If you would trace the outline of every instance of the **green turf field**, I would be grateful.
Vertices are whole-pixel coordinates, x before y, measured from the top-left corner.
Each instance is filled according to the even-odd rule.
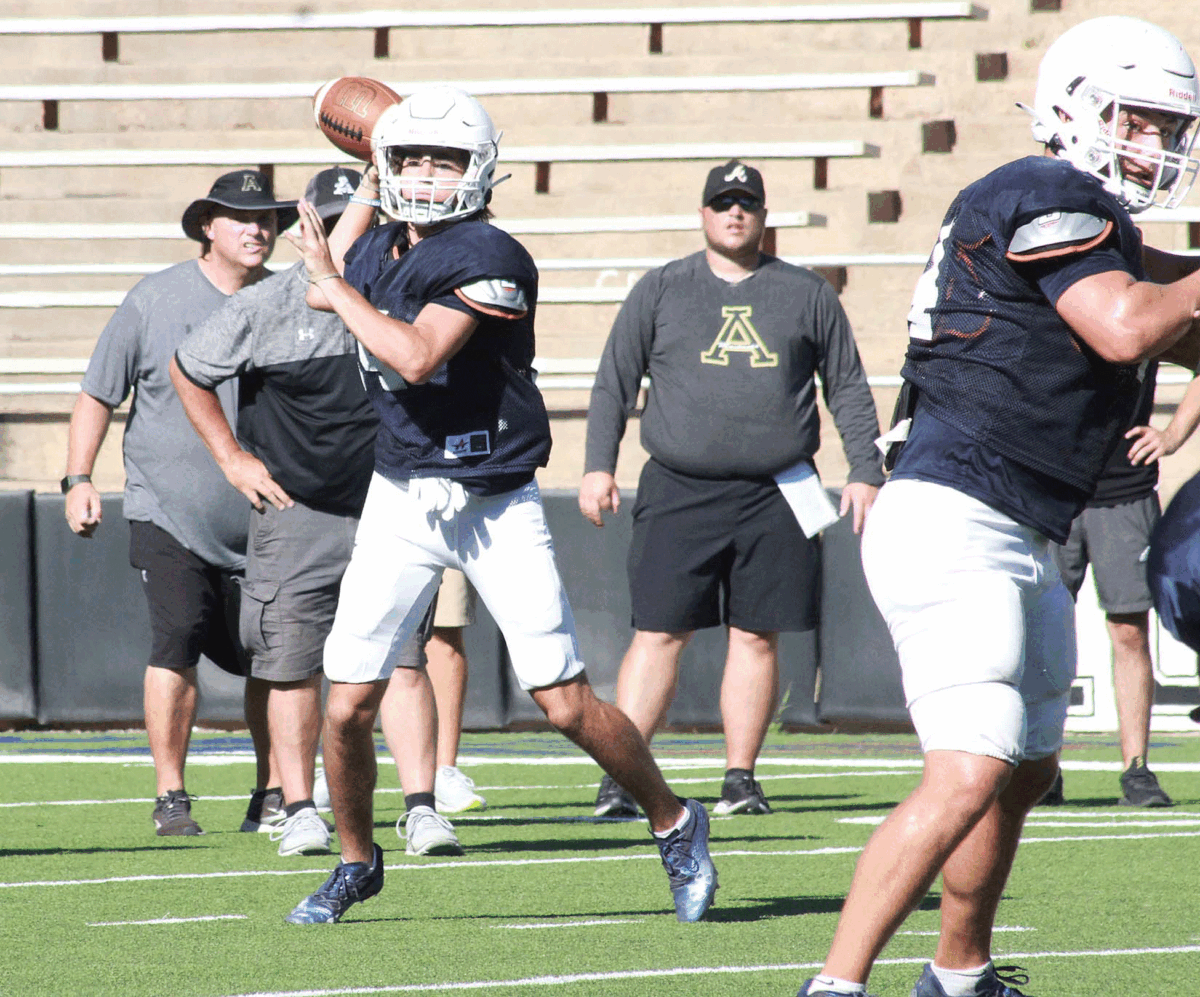
[[[488,799],[487,812],[454,820],[467,855],[451,859],[409,859],[393,827],[403,808],[394,766],[383,756],[375,822],[388,867],[384,891],[331,926],[288,926],[282,917],[332,869],[332,857],[278,857],[268,836],[237,833],[254,773],[245,736],[198,733],[187,771],[202,838],[157,838],[151,823],[153,777],[142,734],[0,733],[0,994],[4,997],[196,997],[475,992],[490,995],[689,995],[789,997],[823,959],[857,855],[876,824],[917,782],[919,758],[913,737],[772,735],[757,771],[775,814],[713,818],[711,846],[722,884],[706,921],[692,925],[675,922],[666,880],[643,821],[598,821],[590,817],[599,771],[567,742],[550,734],[468,734],[459,761]],[[1119,751],[1110,737],[1073,738],[1064,754],[1067,805],[1035,810],[999,915],[996,960],[1026,967],[1033,997],[1194,997],[1200,989],[1200,735],[1155,735],[1150,764],[1179,805],[1166,811],[1117,808]],[[936,886],[885,951],[869,986],[879,997],[905,997],[934,946],[939,898]],[[675,734],[656,741],[655,751],[674,786],[711,806],[718,794],[722,762],[720,737]]]

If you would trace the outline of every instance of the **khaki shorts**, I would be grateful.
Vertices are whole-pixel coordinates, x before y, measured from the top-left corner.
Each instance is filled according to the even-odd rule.
[[[455,569],[447,568],[444,572],[438,593],[433,622],[433,628],[459,628],[472,624],[475,619],[477,599],[477,593],[463,573]]]

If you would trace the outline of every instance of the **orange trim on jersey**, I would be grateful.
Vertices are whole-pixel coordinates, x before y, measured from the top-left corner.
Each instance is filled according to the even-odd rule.
[[[483,305],[462,293],[461,289],[456,288],[454,292],[460,299],[471,306],[472,308],[490,316],[512,320],[520,319],[527,315],[529,311],[525,310],[518,312],[504,310]]]
[[[1075,243],[1050,249],[1040,252],[1015,254],[1009,250],[1005,255],[1007,259],[1023,262],[1054,258],[1076,253],[1085,252],[1098,246],[1108,238],[1114,228],[1113,221],[1109,220],[1099,235],[1084,243]]]

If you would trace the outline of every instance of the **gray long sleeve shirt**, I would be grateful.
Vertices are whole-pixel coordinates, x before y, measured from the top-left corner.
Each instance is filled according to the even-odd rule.
[[[769,477],[818,451],[820,430],[814,374],[820,374],[823,395],[839,432],[850,467],[849,481],[882,485],[881,457],[873,441],[879,434],[878,417],[847,317],[830,285],[815,273],[764,254],[756,271],[735,285],[713,274],[702,251],[648,272],[633,288],[618,314],[601,359],[588,413],[585,471],[613,472],[628,416],[635,410],[642,375],[650,373],[650,388],[641,424],[642,444],[654,459],[678,472],[706,478]]]

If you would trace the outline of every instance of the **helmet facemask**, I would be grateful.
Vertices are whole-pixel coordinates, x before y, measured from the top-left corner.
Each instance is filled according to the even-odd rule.
[[[438,85],[415,90],[405,101],[387,109],[377,123],[372,136],[373,158],[380,177],[381,209],[393,219],[422,226],[468,217],[484,210],[490,198],[498,156],[499,136],[484,108],[471,95],[451,86]],[[434,164],[433,176],[400,176],[406,157],[429,157]],[[440,152],[442,159],[462,157],[466,164],[461,177],[436,168]]]
[[[475,214],[485,208],[489,199],[497,157],[497,146],[492,141],[486,149],[461,149],[451,146],[435,148],[397,145],[377,148],[375,154],[376,167],[379,171],[381,208],[391,218],[419,225],[430,225]],[[401,175],[403,161],[410,156],[431,156],[436,163],[439,153],[461,153],[467,163],[461,177],[431,175],[425,176]]]
[[[1154,106],[1145,102],[1122,102],[1121,97],[1084,84],[1081,88],[1087,90],[1074,105],[1081,119],[1061,122],[1051,146],[1078,168],[1095,176],[1134,214],[1157,204],[1168,209],[1177,206],[1188,194],[1200,168],[1200,162],[1190,156],[1196,136],[1198,119],[1179,114],[1177,107]],[[1145,112],[1167,115],[1169,119],[1162,124],[1158,141],[1142,142],[1135,136],[1120,138],[1123,113],[1145,118]]]
[[[1033,138],[1080,170],[1096,177],[1133,214],[1156,204],[1174,208],[1188,195],[1200,164],[1190,156],[1200,115],[1195,66],[1177,38],[1165,30],[1135,17],[1114,16],[1091,19],[1068,30],[1049,47],[1040,65],[1034,107],[1021,106],[1033,116]],[[1145,118],[1146,113],[1171,119],[1161,122],[1161,131],[1146,144],[1135,135],[1120,139],[1123,113]]]

